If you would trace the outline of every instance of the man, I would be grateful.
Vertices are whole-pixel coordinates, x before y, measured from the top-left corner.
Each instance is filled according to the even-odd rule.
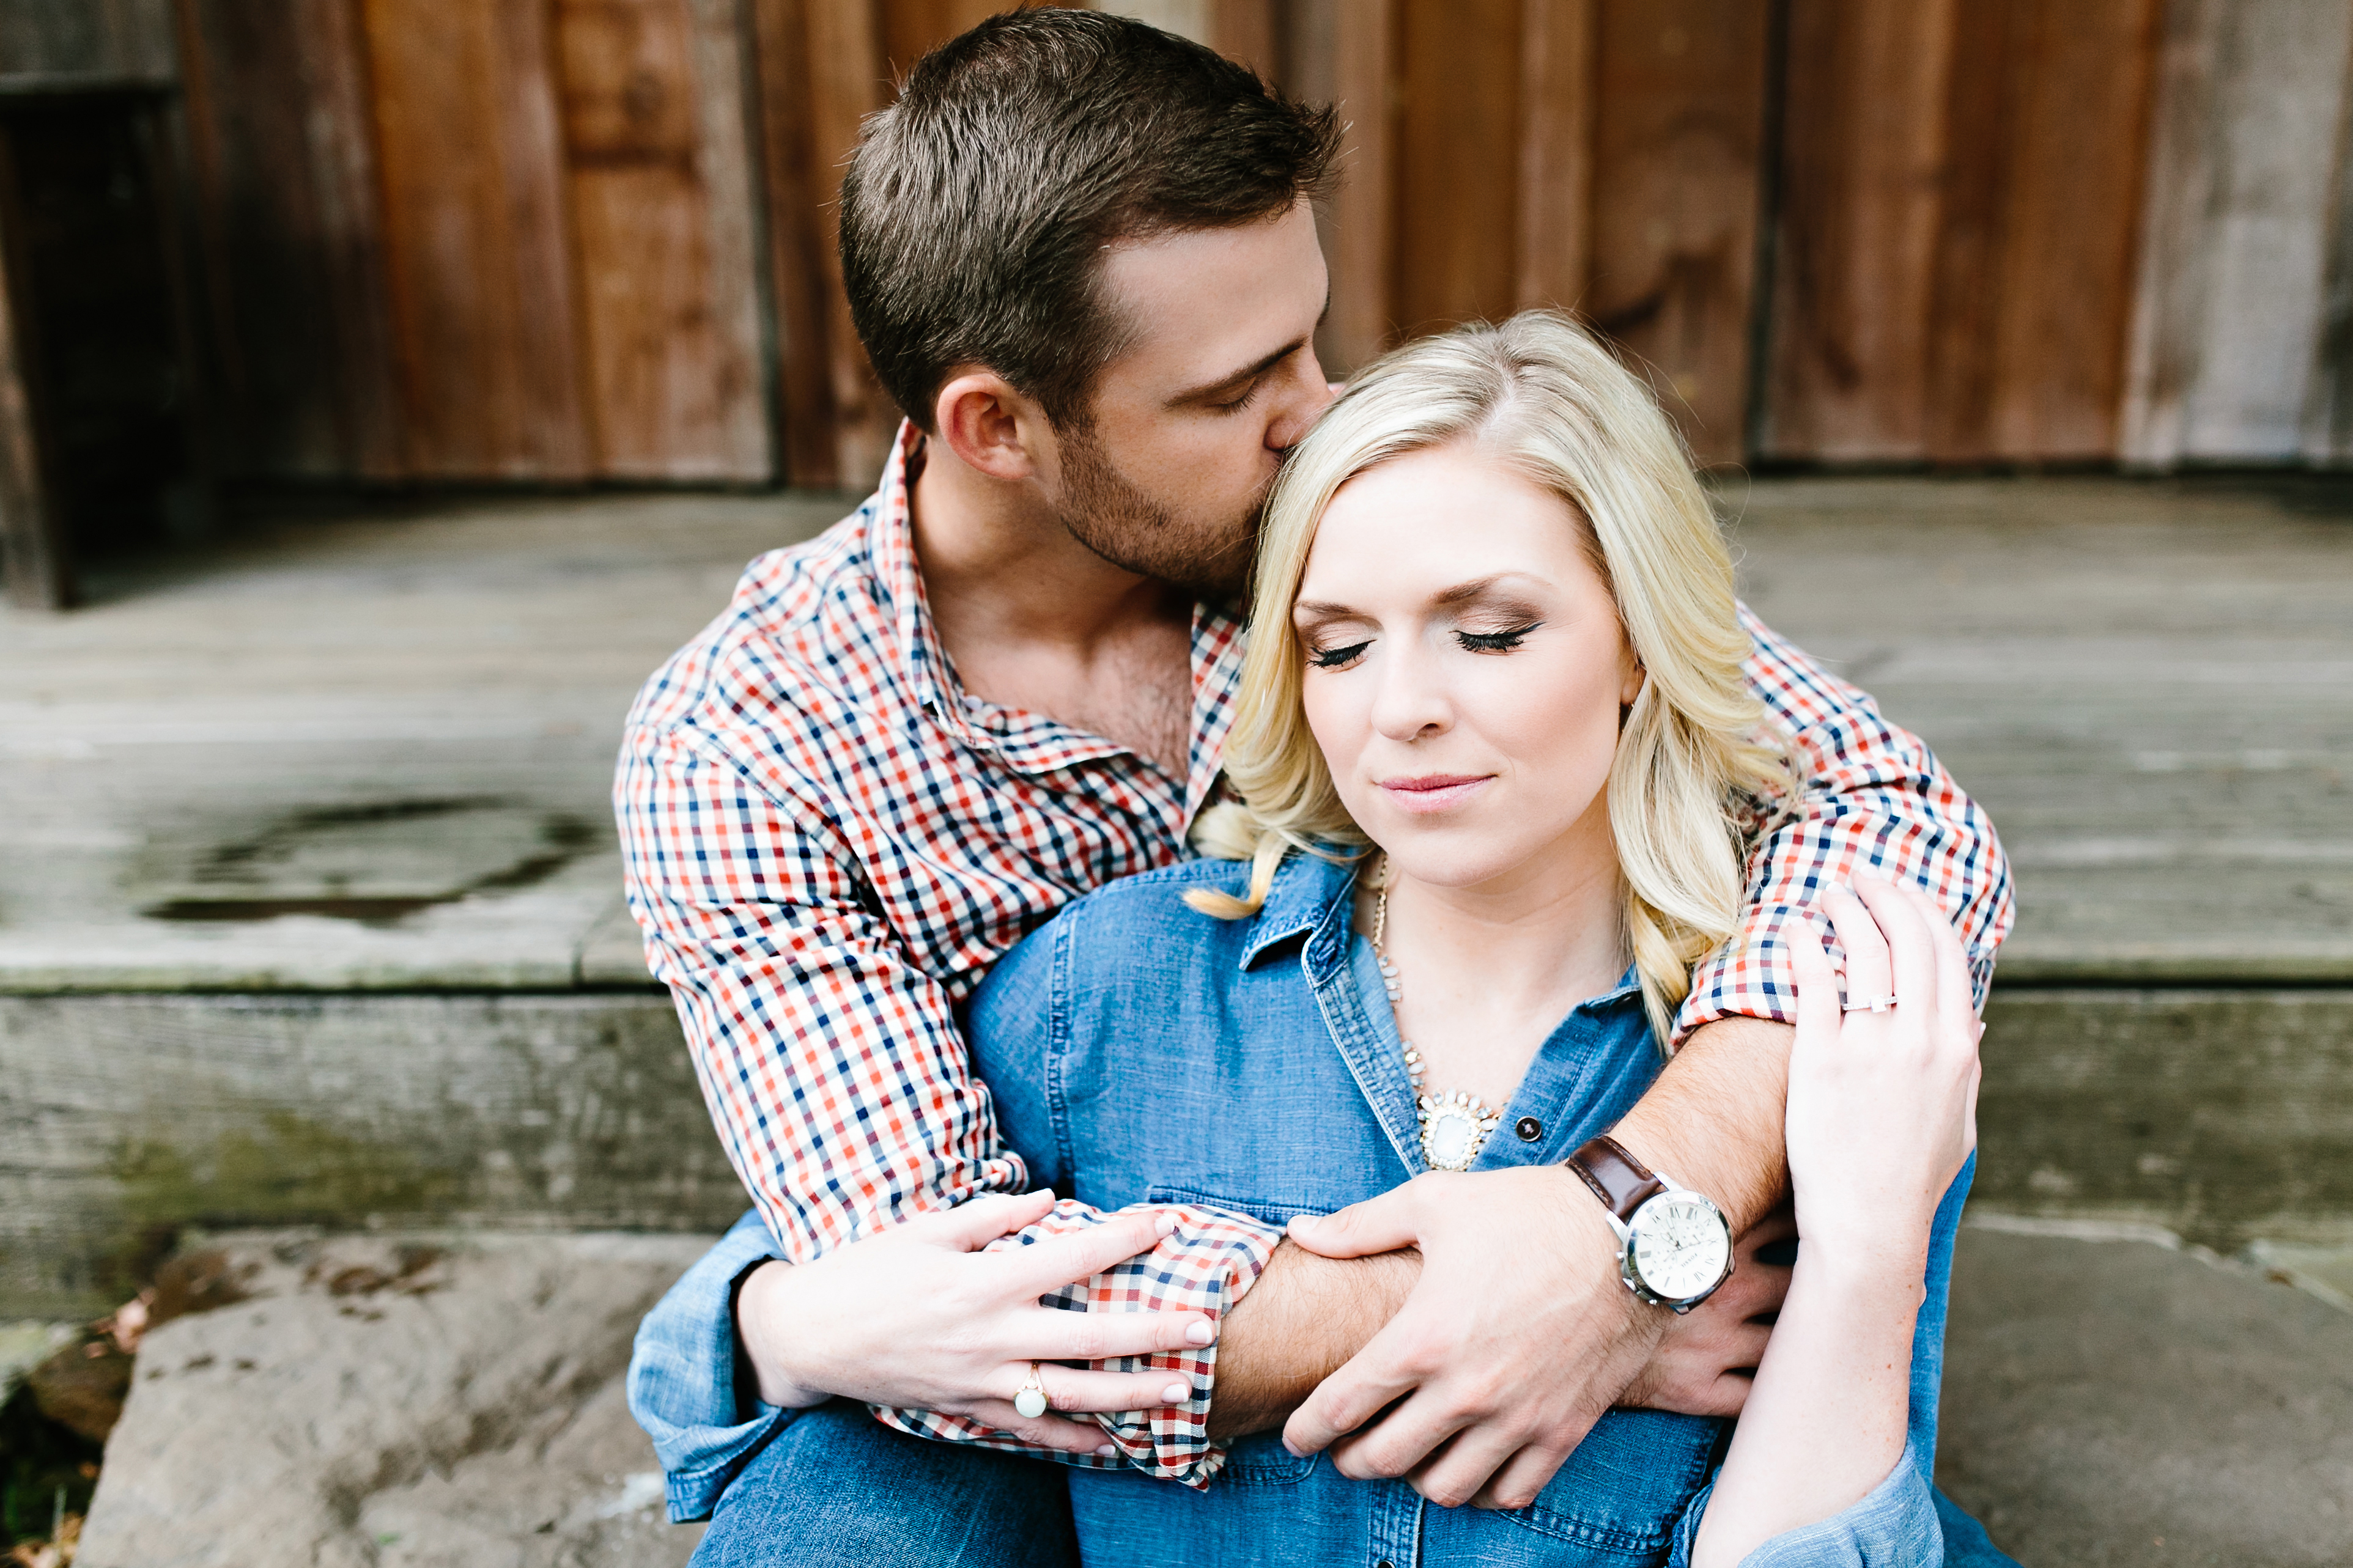
[[[1773,1270],[1744,1268],[1719,1300],[1683,1320],[1625,1291],[1608,1218],[1562,1168],[1485,1172],[1436,1191],[1415,1183],[1315,1237],[1317,1253],[1346,1254],[1351,1226],[1495,1262],[1423,1279],[1414,1251],[1324,1258],[1193,1208],[1112,1217],[1008,1194],[1023,1185],[958,1039],[955,1012],[998,954],[1089,887],[1182,857],[1187,827],[1216,789],[1241,632],[1229,607],[1249,563],[1251,524],[1282,455],[1330,397],[1311,342],[1327,292],[1311,207],[1329,182],[1337,127],[1204,49],[1120,17],[1057,9],[996,17],[925,58],[865,137],[843,186],[840,244],[854,321],[883,385],[910,415],[876,496],[818,542],[754,562],[727,612],[653,678],[632,715],[617,788],[632,906],[678,1005],[723,1142],[759,1207],[649,1317],[632,1373],[632,1405],[662,1451],[675,1518],[720,1511],[704,1550],[715,1561],[1050,1561],[1057,1472],[998,1447],[1206,1484],[1222,1460],[1218,1439],[1277,1426],[1350,1475],[1405,1476],[1434,1500],[1523,1507],[1613,1402],[1729,1415],[1759,1347]],[[2007,875],[1989,827],[1922,746],[1760,630],[1750,679],[1796,738],[1809,794],[1760,855],[1746,939],[1696,976],[1677,1057],[1614,1137],[1750,1229],[1779,1201],[1788,969],[1776,935],[1783,919],[1860,863],[1918,879],[1957,915],[1982,986],[2010,913]],[[1036,1246],[986,1250],[1024,1226]]]

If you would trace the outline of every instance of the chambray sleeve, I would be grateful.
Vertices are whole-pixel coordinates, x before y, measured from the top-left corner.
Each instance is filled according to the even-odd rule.
[[[1738,1568],[1940,1568],[1945,1560],[1942,1534],[1929,1484],[1923,1477],[1926,1467],[1909,1445],[1886,1478],[1866,1496],[1834,1516],[1773,1537],[1744,1556]],[[1713,1486],[1700,1494],[1679,1525],[1669,1558],[1669,1568],[1689,1568],[1698,1531]]]
[[[1743,607],[1740,613],[1752,642],[1744,674],[1772,721],[1786,735],[1803,792],[1793,813],[1758,843],[1748,864],[1748,905],[1742,931],[1697,971],[1674,1029],[1678,1041],[1708,1022],[1736,1016],[1794,1022],[1794,981],[1782,931],[1827,889],[1863,867],[1914,882],[1933,896],[1955,922],[1972,969],[1977,1002],[1982,1008],[1997,948],[2012,923],[2012,891],[2007,863],[1989,821],[1919,738],[1887,721],[1868,695],[1831,675]]]
[[[649,968],[670,990],[717,1133],[782,1259],[806,1264],[849,1240],[986,1193],[1023,1191],[1028,1173],[1000,1140],[988,1092],[973,1073],[945,986],[922,970],[868,899],[854,850],[790,785],[677,728],[632,725],[626,740],[615,792],[628,904],[646,936]],[[1086,1310],[1221,1310],[1254,1280],[1273,1246],[1250,1227],[1219,1215],[1181,1222],[1154,1254],[1073,1289],[1059,1304]],[[1200,1486],[1223,1460],[1196,1424],[1103,1416],[1118,1457],[1100,1461]],[[713,1270],[673,1342],[710,1355],[733,1344],[731,1296],[712,1294]],[[920,1435],[1029,1452],[1014,1438],[957,1415],[877,1410],[882,1420]],[[715,1392],[698,1419],[671,1422],[677,1430],[725,1434],[741,1425],[714,1394],[726,1380],[710,1373],[693,1384]],[[1159,1358],[1207,1397],[1215,1374],[1212,1352],[1187,1352]],[[1102,1222],[1100,1213],[1063,1204],[1042,1224],[1039,1236]]]

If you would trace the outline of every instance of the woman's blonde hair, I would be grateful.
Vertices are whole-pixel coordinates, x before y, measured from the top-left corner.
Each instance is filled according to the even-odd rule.
[[[1498,325],[1474,324],[1405,345],[1366,368],[1293,451],[1271,496],[1258,551],[1246,654],[1224,768],[1240,800],[1205,812],[1194,837],[1202,853],[1253,862],[1246,897],[1197,889],[1187,900],[1206,914],[1241,919],[1261,907],[1281,860],[1293,849],[1329,855],[1368,842],[1343,805],[1306,722],[1302,699],[1303,653],[1289,622],[1324,507],[1348,479],[1409,452],[1464,442],[1568,504],[1646,678],[1622,727],[1608,784],[1610,818],[1623,879],[1625,926],[1652,1029],[1663,1049],[1695,964],[1735,933],[1743,905],[1746,851],[1774,803],[1791,798],[1788,761],[1741,676],[1750,640],[1739,619],[1728,552],[1680,438],[1641,383],[1564,313],[1532,310]]]

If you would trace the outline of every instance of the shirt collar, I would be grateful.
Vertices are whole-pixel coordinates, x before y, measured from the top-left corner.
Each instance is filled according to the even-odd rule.
[[[911,421],[902,421],[876,491],[868,503],[867,544],[876,582],[894,617],[901,678],[918,703],[948,732],[967,747],[992,752],[1018,772],[1043,772],[1099,757],[1130,755],[1124,749],[1035,715],[1014,713],[965,692],[934,626],[913,536],[912,484],[921,471],[925,437]],[[1243,645],[1243,628],[1237,606],[1202,602],[1193,607],[1189,645],[1192,703],[1187,775],[1182,781],[1182,820],[1186,828],[1209,802],[1222,766],[1222,748],[1231,725]]]
[[[1324,856],[1293,851],[1278,868],[1265,901],[1253,920],[1239,963],[1246,970],[1267,952],[1293,939],[1316,932],[1345,908],[1354,890],[1356,870],[1354,859],[1331,859]],[[1332,846],[1335,853],[1345,855],[1348,851]]]

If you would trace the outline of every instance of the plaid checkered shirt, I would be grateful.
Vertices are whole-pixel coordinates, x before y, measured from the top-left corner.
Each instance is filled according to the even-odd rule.
[[[722,1141],[785,1259],[801,1263],[909,1216],[1026,1185],[1023,1164],[999,1140],[987,1088],[972,1075],[954,1013],[999,956],[1066,903],[1103,883],[1185,857],[1187,828],[1215,791],[1239,674],[1242,628],[1227,608],[1200,605],[1191,621],[1191,745],[1183,779],[1102,738],[963,692],[932,625],[912,537],[908,486],[921,436],[904,426],[876,494],[818,539],[754,560],[723,613],[654,675],[629,715],[616,786],[629,907],[645,932],[651,971],[670,988]],[[1989,825],[1926,748],[1751,617],[1750,684],[1792,740],[1806,790],[1801,813],[1761,841],[1750,867],[1752,905],[1743,935],[1697,973],[1677,1033],[1733,1015],[1788,1020],[1794,993],[1778,932],[1795,912],[1862,864],[1911,878],[1934,893],[1960,925],[1981,996],[2011,913],[2008,872]],[[1240,1215],[1184,1207],[1174,1232],[1153,1250],[1046,1300],[1077,1310],[1227,1310],[1250,1289],[1281,1236]],[[1217,1353],[1212,1347],[1107,1363],[1113,1370],[1168,1369],[1196,1392],[1177,1408],[1101,1416],[1115,1457],[1043,1456],[1204,1485],[1224,1459],[1205,1432]],[[958,1415],[877,1408],[878,1417],[909,1433],[1031,1452],[1016,1438]],[[1012,1246],[1106,1217],[1066,1200]]]

